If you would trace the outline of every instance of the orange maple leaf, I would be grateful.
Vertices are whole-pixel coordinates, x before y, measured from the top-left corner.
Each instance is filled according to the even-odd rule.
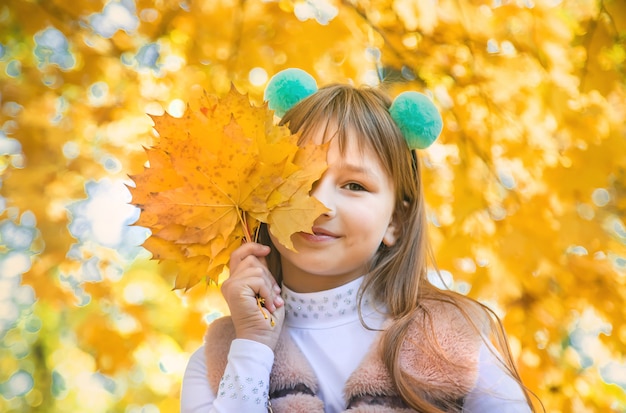
[[[130,176],[136,186],[130,188],[133,203],[141,209],[140,217],[135,224],[151,229],[151,235],[143,244],[153,255],[153,259],[174,261],[179,269],[174,288],[189,289],[202,280],[217,282],[219,276],[227,266],[231,253],[244,241],[252,241],[260,223],[268,223],[271,232],[281,244],[292,249],[291,235],[297,232],[311,232],[313,221],[327,210],[319,201],[308,195],[314,183],[326,169],[327,145],[297,144],[298,136],[292,135],[286,127],[273,125],[273,113],[266,104],[261,107],[252,106],[246,96],[233,89],[222,99],[206,94],[197,102],[191,102],[182,118],[176,118],[166,114],[152,117],[159,137],[155,146],[146,149],[149,165],[141,174]]]

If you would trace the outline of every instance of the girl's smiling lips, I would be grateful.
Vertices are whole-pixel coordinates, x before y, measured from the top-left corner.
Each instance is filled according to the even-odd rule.
[[[298,233],[305,239],[312,242],[320,242],[332,240],[339,238],[339,236],[329,231],[319,227],[313,227],[312,230],[313,234],[309,233],[302,232]]]

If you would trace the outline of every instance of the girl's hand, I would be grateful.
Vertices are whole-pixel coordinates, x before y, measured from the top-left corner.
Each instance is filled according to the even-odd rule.
[[[230,310],[235,329],[236,338],[240,338],[252,340],[265,344],[273,350],[280,334],[284,318],[284,303],[280,294],[280,288],[276,281],[267,268],[265,257],[270,253],[270,247],[252,242],[247,242],[232,253],[230,259],[230,277],[222,283],[221,290]],[[272,314],[273,324],[260,309],[257,299],[259,297],[264,300],[265,311]]]

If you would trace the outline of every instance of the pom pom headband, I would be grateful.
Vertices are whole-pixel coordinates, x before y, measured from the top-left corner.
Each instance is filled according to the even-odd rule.
[[[440,113],[428,97],[421,93],[410,91],[399,94],[394,100],[389,110],[390,115],[404,136],[410,149],[425,149],[435,141],[441,133],[443,125]],[[268,102],[269,108],[273,110],[278,117],[282,117],[285,113],[301,100],[311,95],[317,91],[317,85],[315,79],[308,73],[300,69],[291,68],[279,72],[270,79],[264,93],[264,100]]]

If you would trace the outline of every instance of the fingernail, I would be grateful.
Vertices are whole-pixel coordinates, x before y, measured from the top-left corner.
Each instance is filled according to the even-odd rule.
[[[275,305],[278,306],[282,306],[284,303],[284,301],[281,296],[277,296],[274,301]]]

